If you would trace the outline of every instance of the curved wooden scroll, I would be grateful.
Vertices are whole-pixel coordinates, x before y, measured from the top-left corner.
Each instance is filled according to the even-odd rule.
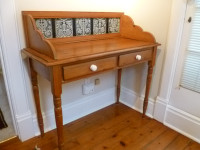
[[[25,16],[24,17],[24,23],[26,38],[26,43],[28,48],[31,48],[45,55],[55,59],[56,57],[55,49],[54,48],[50,42],[44,38],[43,34],[38,30],[34,22],[35,22],[31,15],[27,15]]]
[[[144,32],[142,28],[138,26],[134,25],[134,23],[131,17],[127,16],[128,15],[123,15],[121,18],[121,26],[120,33],[121,31],[121,36],[126,37],[128,38],[142,41],[151,42],[155,43],[156,41],[154,37],[151,33],[147,32]]]

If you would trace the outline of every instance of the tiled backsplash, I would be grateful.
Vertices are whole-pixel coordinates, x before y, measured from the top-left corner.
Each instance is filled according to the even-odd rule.
[[[82,18],[78,19],[74,19],[76,20],[75,26],[76,32],[76,36],[78,36],[91,35],[92,31],[91,33],[91,19],[89,18]]]
[[[39,30],[43,33],[44,37],[49,38],[53,38],[52,27],[52,23],[51,19],[36,19],[36,25]]]
[[[42,32],[45,38],[58,38],[67,37],[78,36],[93,35],[111,33],[119,33],[120,25],[120,18],[47,18],[43,19],[35,19],[36,25],[38,29]]]

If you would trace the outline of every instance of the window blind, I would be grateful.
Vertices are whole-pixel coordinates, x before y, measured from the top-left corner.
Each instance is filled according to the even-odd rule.
[[[200,0],[196,0],[196,5],[194,17],[193,16],[192,23],[191,33],[190,35],[188,47],[186,49],[186,57],[184,63],[181,81],[179,85],[190,90],[200,93]]]
[[[196,5],[195,3],[196,7],[200,7],[200,0],[195,0]]]

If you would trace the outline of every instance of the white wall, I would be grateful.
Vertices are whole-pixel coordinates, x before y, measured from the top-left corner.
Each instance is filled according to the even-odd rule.
[[[155,75],[154,73],[152,88],[150,96],[154,100],[158,94],[159,85],[161,70],[162,72],[162,67],[164,56],[166,52],[166,48],[167,38],[169,23],[171,12],[171,2],[172,0],[145,0],[140,0],[134,7],[132,11],[132,16],[137,24],[142,26],[145,31],[148,31],[152,33],[155,37],[158,43],[162,44],[161,45],[158,49],[162,51],[158,51],[157,64],[156,62]]]
[[[20,44],[20,48],[19,50],[25,47],[21,11],[30,10],[45,10],[72,11],[96,11],[123,12],[135,19],[134,20],[135,24],[140,25],[143,29],[152,33],[155,35],[157,41],[163,45],[159,48],[161,51],[157,53],[159,54],[153,80],[152,88],[150,96],[153,102],[158,92],[160,76],[162,68],[162,64],[165,51],[166,40],[169,22],[171,5],[171,0],[111,0],[83,0],[85,1],[77,0],[33,0],[21,0],[19,1],[15,1],[16,7],[16,13],[19,32]],[[109,72],[104,74],[95,76],[101,79],[101,84],[96,87],[96,91],[94,95],[86,96],[81,95],[81,87],[83,83],[83,80],[77,81],[63,86],[63,90],[62,101],[64,105],[64,112],[68,110],[68,113],[72,115],[70,116],[64,113],[64,122],[66,123],[89,113],[114,102],[115,84],[115,79],[113,76],[116,72]],[[143,93],[145,80],[146,80],[144,74],[142,74],[146,72],[144,65],[140,65],[125,69],[123,73],[124,77],[123,76],[122,84],[126,92],[129,91],[136,95],[136,99]],[[48,82],[43,78],[39,78],[42,103],[42,107],[45,112],[44,117],[45,115],[46,130],[49,130],[55,127],[55,123],[53,121],[53,108],[51,98],[50,90],[50,86]],[[26,83],[28,94],[30,98],[29,103],[32,114],[34,114],[34,107],[29,77],[28,72],[28,68],[24,62],[25,70]],[[103,97],[105,96],[102,92],[107,94],[107,102],[103,100],[101,106],[95,107],[99,105],[97,97],[101,96]],[[131,97],[127,100],[128,97],[123,97],[120,99],[124,98],[127,105],[132,105],[131,101],[136,100]],[[73,110],[87,104],[85,110],[80,111],[79,114]],[[35,115],[33,115],[34,124],[35,128],[37,127],[36,122]],[[136,109],[141,106],[135,105]],[[91,100],[96,98],[96,102]],[[35,133],[38,133],[38,130],[35,130]],[[91,80],[92,80],[96,77],[92,77]],[[94,109],[91,108],[94,106]],[[122,94],[123,96],[123,89]]]
[[[130,15],[134,20],[135,24],[139,25],[146,31],[148,31],[152,33],[155,37],[158,43],[162,44],[161,45],[158,49],[156,66],[155,66],[151,89],[150,94],[150,99],[149,107],[147,111],[151,117],[153,117],[154,109],[154,104],[159,91],[160,83],[160,78],[163,68],[163,62],[166,51],[166,47],[168,31],[170,17],[171,15],[171,5],[172,1],[170,0],[169,1],[163,0],[152,0],[148,1],[144,0],[141,0],[136,2],[133,6],[133,7],[129,13]],[[123,91],[122,91],[124,103],[130,106],[134,105],[134,107],[132,108],[139,109],[137,110],[142,111],[142,101],[144,98],[145,83],[146,79],[147,64],[141,64],[135,67],[127,68],[125,71],[122,82],[123,87],[125,87]],[[133,89],[133,92],[128,91]],[[128,95],[130,96],[125,96]]]
[[[179,79],[177,75],[177,71],[181,70],[180,58],[184,57],[180,55],[184,49],[183,46],[186,42],[184,41],[186,36],[184,31],[187,27],[186,23],[188,17],[187,10],[191,7],[189,2],[193,2],[195,1],[181,0],[175,0],[172,4],[172,8],[170,22],[167,47],[167,53],[165,58],[164,69],[161,82],[160,91],[158,95],[154,112],[154,118],[158,120],[173,129],[194,140],[200,143],[200,123],[198,103],[199,103],[199,95],[195,92],[192,96],[190,92],[185,89],[177,87]]]

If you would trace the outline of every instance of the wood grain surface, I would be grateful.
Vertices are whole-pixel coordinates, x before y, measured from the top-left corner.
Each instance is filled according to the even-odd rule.
[[[65,149],[64,146],[64,140],[62,109],[61,99],[62,89],[62,84],[66,82],[83,78],[110,70],[119,69],[118,73],[117,90],[117,102],[119,102],[121,76],[122,68],[140,63],[147,62],[149,63],[146,85],[146,89],[143,110],[143,116],[145,116],[148,103],[148,99],[151,83],[153,68],[155,63],[157,46],[159,46],[153,35],[147,32],[143,31],[141,27],[135,25],[132,19],[120,12],[73,12],[51,11],[22,11],[26,41],[26,47],[22,52],[28,56],[30,60],[31,75],[34,95],[37,109],[38,120],[41,133],[44,134],[44,128],[40,106],[39,93],[37,82],[37,73],[48,79],[51,83],[51,89],[53,96],[54,108],[57,131],[58,149],[61,150]],[[39,18],[120,18],[120,28],[119,33],[104,34],[74,37],[54,38],[49,39],[45,38],[41,31],[37,30],[35,19]],[[98,67],[97,72],[92,72],[89,67],[93,64]],[[87,136],[80,139],[80,141],[88,140],[90,144],[93,140]],[[80,148],[88,150],[89,145],[86,144]],[[136,60],[136,55],[141,55],[141,60]],[[119,143],[121,146],[126,145],[123,141]],[[101,129],[96,133],[105,132]],[[120,127],[126,125],[120,122]],[[67,143],[67,147],[71,145]],[[74,147],[68,149],[74,149]],[[95,136],[98,137],[98,134]]]
[[[142,118],[140,113],[132,109],[121,104],[115,104],[110,106],[89,115],[65,125],[63,130],[64,132],[64,142],[65,144],[64,149],[69,150],[129,150],[200,150],[200,144],[180,134],[158,122],[154,120],[147,117],[146,118]],[[56,135],[56,129],[45,134],[44,138],[36,137],[25,142],[21,142],[15,139],[6,143],[1,144],[0,147],[1,150],[33,150],[36,145],[43,150],[57,150]]]

